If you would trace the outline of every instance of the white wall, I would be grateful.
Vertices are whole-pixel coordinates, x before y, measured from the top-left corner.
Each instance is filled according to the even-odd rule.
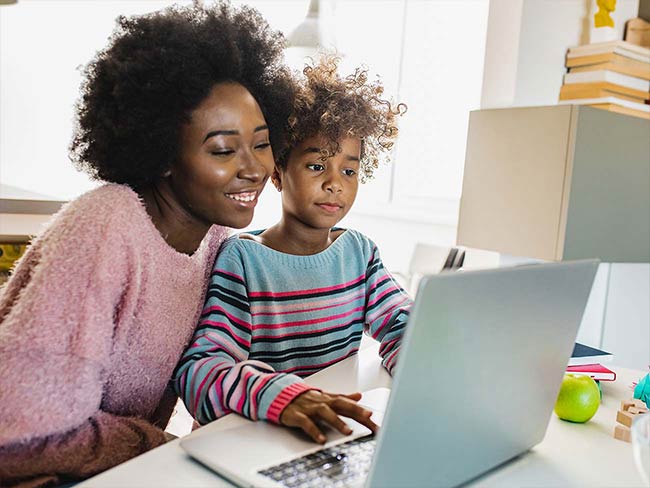
[[[321,0],[323,15],[332,22],[331,33],[338,51],[344,55],[342,69],[344,73],[361,64],[369,66],[372,76],[380,73],[388,94],[410,106],[401,123],[401,139],[395,151],[395,165],[379,169],[375,180],[363,186],[351,215],[341,224],[360,227],[378,243],[389,268],[405,271],[411,250],[419,240],[444,245],[453,245],[461,186],[468,112],[479,107],[487,24],[488,0],[385,0],[374,2],[366,0]],[[174,2],[160,0],[20,0],[16,5],[0,7],[0,182],[63,199],[73,198],[96,184],[74,169],[68,158],[68,147],[72,131],[73,108],[81,79],[77,68],[90,60],[96,50],[103,48],[113,28],[115,17],[155,10]],[[308,0],[253,0],[244,2],[260,10],[272,27],[288,33],[302,20],[307,10]],[[280,205],[279,200],[270,186],[264,194],[251,227],[265,227],[278,220]],[[385,229],[401,229],[395,233]]]
[[[146,0],[22,0],[16,4],[0,7],[0,182],[63,199],[73,198],[96,185],[85,175],[76,171],[68,159],[68,146],[71,139],[73,124],[73,107],[78,97],[81,78],[79,68],[89,61],[96,51],[104,47],[119,15],[139,14],[159,9],[174,3],[185,4],[190,1]],[[259,1],[248,4],[257,4],[269,21],[287,30],[304,16],[303,3],[289,0],[266,2]]]

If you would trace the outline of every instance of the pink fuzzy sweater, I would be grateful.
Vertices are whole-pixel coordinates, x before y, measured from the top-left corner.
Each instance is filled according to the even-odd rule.
[[[168,384],[177,361],[191,337],[203,303],[206,285],[217,250],[227,231],[214,225],[192,257],[171,249],[155,227],[138,195],[126,186],[110,184],[91,191],[65,206],[53,219],[47,229],[31,245],[0,294],[0,486],[22,482],[29,486],[92,476],[165,442],[163,433],[176,399]]]

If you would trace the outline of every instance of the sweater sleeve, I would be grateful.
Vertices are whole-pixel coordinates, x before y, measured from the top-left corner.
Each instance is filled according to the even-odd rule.
[[[366,273],[366,292],[365,329],[373,338],[381,343],[379,351],[383,364],[392,376],[395,368],[403,334],[412,304],[412,300],[383,266],[377,247],[373,243]]]
[[[192,416],[201,424],[206,424],[231,412],[236,412],[252,420],[263,419],[278,423],[281,412],[294,398],[303,392],[313,388],[308,386],[296,375],[275,372],[272,367],[263,362],[249,359],[252,340],[251,314],[244,269],[240,259],[223,251],[217,257],[208,285],[205,303],[198,326],[188,348],[183,355],[174,375],[174,386]]]
[[[0,486],[28,479],[59,481],[88,477],[129,459],[164,442],[164,433],[144,419],[114,415],[103,411],[101,406],[106,367],[109,363],[116,320],[129,269],[130,256],[121,236],[124,228],[107,235],[106,225],[98,223],[94,211],[92,217],[68,208],[28,250],[0,295],[0,447]]]

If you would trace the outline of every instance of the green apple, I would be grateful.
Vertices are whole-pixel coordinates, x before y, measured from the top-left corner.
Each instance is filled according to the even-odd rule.
[[[591,419],[598,409],[600,404],[600,391],[596,382],[590,377],[586,375],[565,374],[562,383],[555,407],[555,412],[560,419],[578,423],[586,422]]]

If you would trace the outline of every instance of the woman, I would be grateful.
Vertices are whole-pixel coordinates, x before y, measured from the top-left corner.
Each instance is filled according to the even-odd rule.
[[[89,477],[163,443],[165,426],[177,399],[167,384],[198,319],[212,262],[228,227],[241,228],[250,223],[257,199],[273,169],[273,150],[280,150],[282,129],[292,105],[293,87],[288,72],[281,66],[282,40],[254,10],[221,4],[214,7],[176,7],[138,17],[120,19],[108,47],[89,64],[77,110],[78,125],[71,149],[76,164],[107,184],[76,199],[59,212],[44,233],[35,239],[0,295],[0,485],[44,485]]]

